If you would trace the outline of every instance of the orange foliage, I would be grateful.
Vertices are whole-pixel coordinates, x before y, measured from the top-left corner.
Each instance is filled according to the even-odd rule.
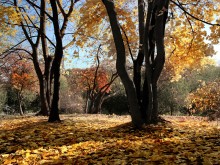
[[[14,67],[13,65],[11,76],[11,83],[13,86],[15,88],[19,90],[27,89],[30,90],[36,90],[35,88],[36,78],[33,74],[33,69],[30,63],[22,61],[18,61]]]
[[[68,79],[70,84],[71,84],[73,92],[74,91],[79,90],[79,89],[84,91],[93,90],[94,90],[95,93],[100,92],[98,91],[109,93],[111,90],[110,86],[108,84],[110,79],[108,74],[106,70],[102,68],[99,68],[96,74],[96,68],[88,68],[86,69],[72,69],[70,74],[68,75],[70,76]]]
[[[94,89],[97,93],[100,89],[102,93],[103,92],[109,93],[111,90],[109,85],[107,85],[109,81],[109,77],[107,73],[103,68],[99,68],[96,75],[96,68],[88,68],[86,69],[77,71],[76,74],[80,77],[77,80],[78,85],[84,90],[92,90]]]

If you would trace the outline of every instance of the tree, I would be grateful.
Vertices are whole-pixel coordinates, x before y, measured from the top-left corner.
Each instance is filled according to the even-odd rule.
[[[211,38],[218,38],[218,35],[209,34],[210,25],[207,23],[212,22],[215,29],[219,27],[214,24],[215,18],[217,19],[216,14],[217,10],[215,0],[203,1],[205,2],[197,1],[192,2],[185,0],[179,1],[171,1],[170,8],[170,14],[169,21],[167,24],[165,40],[166,50],[167,57],[165,66],[167,71],[171,72],[170,77],[173,81],[178,80],[184,72],[189,70],[201,68],[208,64],[214,62],[210,60],[210,56],[212,56],[216,53],[213,46],[214,43]],[[204,20],[209,21],[205,23]],[[209,12],[211,8],[212,12]]]
[[[165,1],[159,0],[148,1],[147,8],[147,12],[146,21],[144,15],[145,11],[144,2],[143,0],[138,0],[139,38],[139,52],[136,59],[132,56],[134,73],[133,82],[128,76],[125,65],[126,50],[125,43],[128,43],[128,39],[126,39],[126,33],[120,25],[118,21],[117,12],[116,13],[114,2],[110,0],[102,0],[105,6],[108,14],[116,49],[117,53],[117,62],[116,67],[119,75],[124,85],[127,94],[130,107],[130,111],[134,125],[140,128],[143,123],[150,123],[158,121],[158,111],[157,88],[157,83],[164,65],[165,59],[164,36],[165,38],[165,25],[167,21],[168,15],[169,0]],[[177,22],[175,28],[184,20],[189,24],[193,33],[195,32],[193,28],[196,24],[196,30],[202,34],[202,36],[191,35],[194,36],[189,44],[188,50],[189,52],[193,46],[194,48],[193,41],[194,39],[200,42],[206,37],[208,36],[205,32],[199,29],[204,28],[204,23],[214,26],[216,32],[219,28],[219,23],[210,23],[213,19],[213,17],[217,11],[218,7],[216,7],[214,1],[202,2],[196,0],[194,4],[184,0],[184,2],[172,1],[171,10],[171,16],[173,15],[173,9],[175,5],[180,9],[183,14]],[[145,59],[145,76],[143,86],[141,86],[141,69]],[[213,47],[206,47],[210,45],[205,44],[207,55],[213,53]],[[205,10],[201,10],[205,3],[207,6]],[[199,51],[199,47],[195,47],[193,51]],[[183,28],[185,23],[182,23],[179,30]],[[193,64],[189,60],[186,65]],[[210,8],[213,8],[213,12],[210,12]],[[175,59],[181,59],[181,56]],[[192,13],[187,10],[189,8]],[[196,21],[191,21],[192,18]],[[200,43],[199,46],[203,46]],[[176,66],[176,63],[172,64]],[[127,44],[128,48],[129,44]],[[186,53],[187,55],[187,48]]]
[[[107,70],[102,67],[98,65],[95,67],[93,67],[85,69],[81,69],[76,71],[76,69],[73,69],[71,74],[75,75],[74,76],[71,80],[71,84],[75,84],[74,91],[76,91],[75,87],[76,88],[81,89],[80,93],[81,92],[85,93],[86,97],[85,111],[83,112],[93,114],[101,113],[101,107],[103,102],[107,96],[105,95],[110,93],[111,89],[110,87],[117,77],[116,73],[111,76],[109,76],[109,74]]]
[[[87,82],[86,89],[87,87],[86,96],[86,105],[85,112],[88,113],[92,113],[94,114],[101,113],[101,107],[106,95],[107,94],[109,93],[111,89],[110,87],[111,85],[117,77],[117,74],[113,74],[111,78],[109,78],[108,73],[102,68],[96,67],[98,68],[92,68],[88,70],[83,73],[83,79]]]
[[[11,76],[11,83],[14,89],[15,88],[17,92],[17,98],[19,106],[19,111],[20,115],[22,115],[24,114],[23,109],[23,94],[24,90],[37,90],[35,89],[36,85],[35,84],[37,80],[33,74],[33,68],[30,63],[29,63],[26,61],[19,61],[16,63],[17,64],[13,66]]]
[[[165,61],[164,38],[165,23],[166,21],[169,1],[152,1],[148,2],[148,11],[146,21],[146,23],[144,19],[144,1],[139,1],[138,5],[139,13],[139,29],[140,31],[139,36],[140,42],[139,40],[140,47],[137,59],[133,60],[134,64],[134,81],[131,80],[127,73],[125,65],[125,47],[122,35],[119,24],[117,18],[117,14],[115,10],[114,2],[107,0],[102,0],[105,6],[108,14],[117,53],[117,59],[116,66],[118,74],[121,79],[126,91],[128,98],[132,120],[135,126],[140,127],[145,123],[151,123],[157,119],[157,82],[163,67]],[[140,76],[141,72],[141,68],[144,58],[145,56],[145,78],[143,88],[143,96],[141,96],[140,87],[141,81]],[[157,54],[154,53],[156,48]]]
[[[21,51],[25,52],[29,55],[33,62],[36,73],[39,81],[41,102],[41,110],[38,114],[46,115],[50,114],[49,119],[50,122],[56,121],[60,121],[59,114],[59,105],[60,69],[61,63],[64,53],[64,49],[71,45],[74,39],[65,45],[63,44],[63,40],[66,39],[66,31],[68,23],[73,13],[73,9],[74,5],[77,1],[72,0],[70,1],[61,2],[57,0],[55,1],[52,0],[50,1],[43,0],[35,2],[29,0],[22,2],[16,0],[6,3],[1,4],[5,6],[10,6],[17,14],[18,18],[16,22],[12,22],[13,25],[17,25],[22,31],[25,37],[21,39],[21,41],[10,49],[4,52],[4,54],[9,54],[10,52]],[[18,48],[18,45],[22,45],[29,44],[31,49],[24,49]],[[43,60],[43,69],[41,64]],[[49,33],[50,30],[53,33]]]

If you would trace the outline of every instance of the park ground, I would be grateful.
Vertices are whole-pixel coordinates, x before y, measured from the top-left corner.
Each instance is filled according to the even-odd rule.
[[[62,122],[58,123],[48,123],[46,117],[24,116],[25,117],[13,116],[1,116],[0,125],[0,164],[15,165],[36,165],[40,164],[45,165],[57,165],[74,164],[78,165],[95,164],[113,165],[134,164],[142,165],[161,164],[165,164],[170,165],[175,164],[220,165],[220,122],[208,122],[205,118],[199,117],[175,116],[162,116],[168,121],[164,124],[152,125],[147,126],[142,130],[135,130],[131,125],[129,116],[103,115],[92,115],[74,114],[72,115],[61,115]]]

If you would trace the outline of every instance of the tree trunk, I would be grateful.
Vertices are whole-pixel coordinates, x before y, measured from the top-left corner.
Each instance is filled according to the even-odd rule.
[[[83,111],[87,114],[88,114],[90,105],[90,101],[89,94],[90,96],[90,91],[87,91],[86,98],[85,110]]]
[[[144,45],[143,43],[144,49],[145,67],[145,71],[143,89],[143,93],[142,110],[141,108],[143,117],[145,123],[151,123],[152,111],[152,95],[153,97],[152,90],[152,86],[151,81],[152,75],[152,71],[150,57],[150,53],[149,49],[150,49],[149,45],[150,39],[149,34],[150,34],[149,30],[151,25],[152,13],[153,5],[153,1],[152,1],[148,3],[148,8],[147,15],[146,19],[145,24],[144,34],[140,34],[143,35],[144,35]]]
[[[152,79],[153,99],[153,105],[152,122],[156,122],[158,117],[158,110],[157,83],[161,73],[164,66],[165,60],[165,55],[164,38],[164,34],[166,21],[168,12],[167,13],[168,8],[169,0],[159,0],[154,3],[156,3],[154,9],[155,13],[153,13],[153,17],[155,17],[155,22],[154,33],[153,39],[155,40],[156,44],[155,43],[154,45],[154,41],[152,42],[153,44],[153,50],[155,45],[157,45],[156,46],[157,54],[156,53],[156,58],[153,57],[152,64]],[[154,50],[152,51],[154,55]],[[152,59],[152,54],[151,57]]]
[[[60,121],[59,114],[59,98],[60,82],[60,63],[58,63],[54,65],[54,71],[53,69],[54,77],[53,94],[52,102],[51,106],[50,113],[48,121],[51,122]]]
[[[175,107],[171,104],[169,105],[170,109],[170,115],[173,116],[174,108]]]
[[[38,52],[36,47],[32,46],[33,52],[32,51],[33,62],[36,74],[38,78],[39,83],[40,95],[40,101],[41,105],[40,110],[36,115],[39,115],[48,116],[49,112],[49,108],[48,103],[46,97],[46,93],[47,89],[45,80],[41,70],[40,65],[38,61]]]
[[[60,71],[61,63],[63,55],[63,46],[61,32],[59,26],[58,11],[56,1],[52,0],[50,0],[53,16],[52,20],[55,34],[56,42],[55,56],[52,64],[51,71],[51,76],[53,76],[53,95],[50,113],[48,121],[51,122],[60,121],[59,112],[59,101],[60,83]]]
[[[137,127],[140,128],[142,127],[144,123],[143,122],[140,110],[140,107],[138,103],[137,96],[136,92],[135,87],[127,72],[126,67],[126,56],[124,43],[120,29],[120,28],[119,24],[117,20],[117,16],[115,10],[114,2],[109,0],[102,0],[106,8],[109,18],[113,36],[115,44],[117,54],[116,65],[117,72],[120,78],[121,79],[126,91],[130,108],[130,112],[133,124]]]
[[[145,8],[144,0],[138,0],[138,11],[139,29],[139,52],[136,60],[133,61],[133,78],[134,84],[136,89],[137,97],[140,107],[141,107],[142,101],[141,90],[142,92],[141,85],[141,68],[143,63],[144,57],[144,32],[145,22],[144,18]]]
[[[93,106],[91,108],[91,112],[92,114],[96,114],[101,113],[101,108],[103,101],[103,100],[105,93],[101,93],[97,94],[97,95],[93,101],[93,105],[92,103]]]
[[[21,91],[19,91],[17,92],[17,96],[19,107],[19,112],[22,117],[24,114],[23,110],[22,106],[23,108],[22,103],[22,98]]]
[[[46,91],[47,91],[44,80],[41,80],[39,81],[40,85],[40,96],[41,110],[35,115],[39,116],[38,115],[48,116],[49,112],[49,107],[46,97]]]
[[[145,22],[144,17],[145,11],[144,0],[138,0],[138,7],[139,29],[139,52],[136,60],[134,60],[132,56],[134,68],[133,73],[134,73],[133,82],[132,82],[127,73],[125,65],[125,49],[122,37],[118,23],[114,7],[114,2],[109,0],[102,0],[107,10],[112,30],[112,32],[116,48],[117,54],[116,68],[124,86],[127,94],[132,120],[135,125],[140,127],[144,123],[152,123],[158,120],[158,109],[157,86],[157,82],[163,68],[165,60],[164,39],[164,35],[165,25],[167,17],[167,13],[169,2],[169,0],[158,0],[148,1],[148,8],[146,20]],[[145,57],[145,77],[143,87],[143,91],[141,94],[141,69],[143,61]],[[155,50],[157,50],[156,55]],[[142,116],[142,119],[139,118]]]

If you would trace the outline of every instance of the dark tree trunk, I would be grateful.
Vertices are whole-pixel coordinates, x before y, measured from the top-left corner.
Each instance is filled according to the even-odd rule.
[[[33,61],[34,67],[39,81],[40,95],[40,99],[41,107],[40,111],[35,115],[39,115],[48,116],[49,114],[49,107],[46,97],[46,93],[47,89],[45,80],[41,70],[40,66],[38,62],[38,56],[37,49],[35,48],[33,48]]]
[[[48,116],[49,114],[49,107],[46,97],[46,90],[47,92],[46,88],[45,83],[43,79],[43,78],[42,76],[40,82],[39,80],[40,88],[40,96],[41,110],[35,115],[39,115]]]
[[[156,45],[157,54],[155,60],[153,57],[152,64],[152,80],[153,100],[153,105],[152,122],[156,122],[158,117],[158,106],[157,87],[157,83],[161,73],[164,66],[165,60],[165,56],[164,39],[165,23],[166,23],[169,0],[161,1],[163,0],[158,1],[160,0],[156,1],[154,8],[155,13],[153,13],[153,17],[155,17],[155,27],[153,28],[154,30],[154,39],[155,40],[156,44],[154,44],[153,45],[153,49],[154,49],[155,46]],[[152,51],[153,55],[150,56],[153,56],[155,51],[153,50]],[[153,41],[152,43],[154,43],[154,41]]]
[[[114,8],[114,2],[110,0],[102,0],[107,10],[112,30],[112,32],[116,48],[117,54],[116,68],[124,86],[127,94],[132,120],[135,125],[139,127],[144,123],[152,123],[158,120],[158,109],[157,86],[157,82],[163,68],[165,60],[164,39],[164,34],[165,26],[167,15],[169,0],[158,0],[148,1],[148,8],[146,20],[145,22],[144,17],[145,11],[144,0],[138,0],[138,7],[139,29],[139,52],[136,60],[132,57],[134,69],[133,72],[134,73],[133,82],[132,82],[127,73],[125,65],[125,49],[122,37]],[[145,59],[145,75],[144,79],[143,88],[141,86],[141,66],[142,68],[144,57]],[[157,51],[155,54],[155,49]]]
[[[54,70],[52,70],[54,74],[54,78],[53,91],[53,95],[51,107],[50,113],[48,121],[51,122],[60,121],[59,114],[59,98],[60,82],[60,63],[56,63],[58,64],[54,64]]]
[[[52,20],[55,34],[56,41],[56,45],[55,56],[52,64],[51,71],[53,78],[53,95],[50,113],[48,121],[51,122],[60,121],[59,112],[59,101],[60,83],[60,71],[61,63],[63,55],[63,51],[62,36],[59,25],[58,12],[56,1],[52,0],[50,0],[53,16]]]
[[[52,8],[52,15],[54,15],[50,18],[53,24],[55,38],[56,40],[55,52],[54,57],[52,64],[50,73],[51,73],[49,78],[50,80],[50,84],[49,82],[50,88],[48,89],[51,89],[51,84],[53,88],[52,104],[51,102],[51,104],[50,113],[48,121],[51,122],[60,121],[59,112],[59,103],[60,83],[60,74],[61,70],[60,70],[62,58],[63,58],[63,42],[62,40],[65,34],[65,31],[67,27],[68,19],[70,16],[73,10],[74,3],[78,2],[73,0],[68,1],[70,2],[70,6],[68,11],[67,14],[60,3],[60,1],[50,0],[51,10]],[[63,17],[63,21],[60,29],[59,15],[58,10],[58,5],[60,10]],[[53,83],[51,80],[53,79]]]
[[[114,2],[109,0],[102,0],[106,8],[109,18],[113,36],[115,44],[117,55],[116,66],[117,72],[125,88],[127,94],[129,105],[129,110],[131,115],[132,121],[135,126],[140,128],[141,127],[143,126],[143,122],[141,113],[140,112],[140,106],[139,106],[136,92],[135,87],[133,82],[130,78],[127,72],[126,67],[126,56],[124,43],[120,29],[120,28],[119,24],[117,20],[117,16],[115,11]]]
[[[48,3],[44,0],[40,0],[40,5],[31,1],[27,1],[28,5],[33,7],[35,11],[39,17],[40,26],[33,26],[33,22],[29,23],[32,25],[28,25],[29,20],[28,22],[25,18],[19,22],[24,35],[31,46],[32,52],[27,51],[31,56],[33,60],[34,67],[39,80],[40,87],[41,103],[41,109],[38,115],[48,115],[50,111],[49,121],[59,121],[59,93],[60,81],[59,83],[60,75],[60,65],[62,60],[63,54],[63,49],[62,38],[64,37],[66,28],[67,28],[68,19],[71,15],[74,5],[77,1],[72,0],[68,1],[70,4],[68,12],[64,9],[60,1],[56,0],[50,0],[51,9],[52,13],[52,16],[46,12],[46,8]],[[48,46],[47,42],[50,37],[46,33],[46,26],[47,18],[50,22],[52,21],[54,29],[54,34],[56,39],[56,43],[51,43],[55,48],[55,53],[53,60],[49,55],[48,50]],[[41,48],[44,61],[44,74],[40,67],[38,56],[39,45],[41,45]],[[24,17],[23,13],[16,0],[14,0],[13,5],[17,13],[21,14],[21,18]],[[59,16],[63,17],[63,21],[59,23],[60,19],[57,15],[60,14]],[[27,16],[30,21],[30,18],[27,14]],[[34,32],[32,34],[32,28]],[[58,12],[58,6],[59,8],[59,13]],[[52,98],[52,103],[50,102]],[[61,25],[61,28],[58,26]],[[52,42],[51,40],[48,42]]]
[[[101,108],[103,101],[103,100],[105,93],[99,93],[95,98],[93,101],[92,106],[90,111],[92,114],[96,114],[101,113]]]
[[[51,94],[52,96],[51,88],[52,78],[50,76],[51,70],[52,58],[53,57],[49,56],[47,58],[46,56],[45,65],[45,74],[44,72],[45,78],[45,83],[44,83],[46,90],[46,99],[48,104],[49,110],[51,107]]]
[[[145,19],[144,21],[145,7],[144,0],[138,0],[138,11],[139,29],[139,52],[136,60],[133,61],[133,78],[134,84],[136,89],[137,97],[140,107],[142,107],[142,101],[141,90],[142,92],[141,85],[141,68],[143,63],[144,57],[144,35]]]

